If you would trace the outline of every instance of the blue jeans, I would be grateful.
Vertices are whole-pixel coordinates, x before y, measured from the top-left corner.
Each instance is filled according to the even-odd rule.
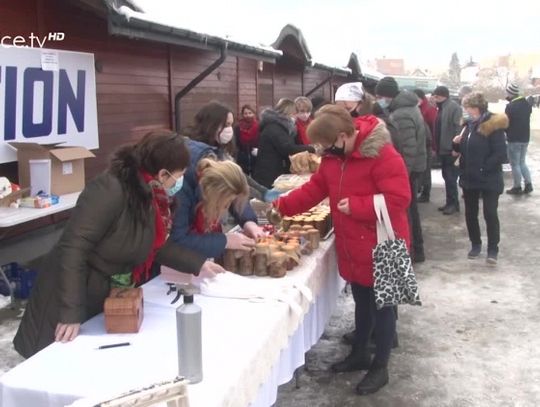
[[[525,184],[531,184],[531,177],[530,172],[526,164],[526,155],[527,151],[528,143],[516,142],[508,142],[508,153],[509,159],[511,166],[513,178],[513,187],[521,187],[521,181],[523,177]]]

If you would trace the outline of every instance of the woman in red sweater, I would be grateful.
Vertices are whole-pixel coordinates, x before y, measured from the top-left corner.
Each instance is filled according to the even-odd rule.
[[[290,216],[310,209],[325,198],[329,197],[335,233],[336,245],[340,275],[351,284],[355,305],[356,336],[352,351],[346,359],[333,365],[332,369],[337,372],[369,370],[355,390],[360,394],[374,393],[388,382],[387,366],[395,333],[395,314],[392,306],[376,310],[373,288],[373,266],[372,251],[377,243],[376,228],[376,216],[373,203],[373,195],[384,194],[396,236],[404,239],[409,244],[409,233],[407,211],[411,198],[407,171],[402,158],[392,145],[389,134],[384,123],[371,114],[352,119],[346,109],[336,106],[323,106],[306,132],[311,143],[319,143],[326,150],[319,169],[306,184],[274,202],[274,206],[281,215]],[[375,329],[376,351],[372,361],[368,351],[368,342],[373,329]]]
[[[296,118],[295,123],[297,132],[296,143],[302,145],[309,145],[310,141],[307,136],[307,129],[309,125],[312,121],[311,114],[313,107],[311,101],[306,97],[301,96],[295,99],[296,114]]]
[[[255,111],[250,105],[246,104],[241,108],[241,117],[234,131],[236,143],[238,150],[236,161],[240,166],[245,174],[250,175],[255,165],[258,150],[259,136],[259,123],[257,119]]]

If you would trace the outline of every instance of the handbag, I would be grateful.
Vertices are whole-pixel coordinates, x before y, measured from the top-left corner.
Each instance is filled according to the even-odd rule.
[[[374,206],[377,218],[377,244],[373,250],[374,276],[374,288],[375,300],[377,309],[389,306],[395,306],[401,304],[421,305],[416,278],[413,270],[410,256],[404,239],[397,239],[393,230],[384,197],[381,193],[374,195]]]

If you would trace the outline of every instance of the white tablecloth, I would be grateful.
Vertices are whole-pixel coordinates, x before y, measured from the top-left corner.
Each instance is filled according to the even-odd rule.
[[[333,239],[322,244],[320,250],[302,259],[302,264],[282,279],[263,279],[268,284],[281,285],[285,283],[307,286],[315,297],[311,304],[298,292],[295,299],[303,310],[302,315],[293,312],[285,302],[269,301],[258,302],[197,296],[195,300],[203,309],[203,382],[189,386],[189,398],[191,407],[251,406],[256,407],[272,405],[276,400],[277,386],[291,380],[295,369],[304,364],[304,354],[318,340],[324,329],[343,284],[337,273]],[[164,282],[157,278],[144,286],[145,304],[144,321],[139,334],[107,335],[104,330],[103,316],[99,315],[83,324],[81,334],[73,343],[63,344],[55,343],[0,377],[0,405],[5,407],[24,406],[65,406],[80,398],[100,396],[106,397],[163,380],[172,379],[177,373],[177,362],[175,308],[179,304],[169,305],[171,298],[165,296],[166,288]],[[104,350],[95,350],[99,345],[129,341],[131,346]]]

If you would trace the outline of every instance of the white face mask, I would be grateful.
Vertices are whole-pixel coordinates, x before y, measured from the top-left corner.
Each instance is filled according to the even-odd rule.
[[[232,140],[234,133],[233,128],[230,126],[223,128],[218,137],[218,142],[223,145],[228,143]]]

